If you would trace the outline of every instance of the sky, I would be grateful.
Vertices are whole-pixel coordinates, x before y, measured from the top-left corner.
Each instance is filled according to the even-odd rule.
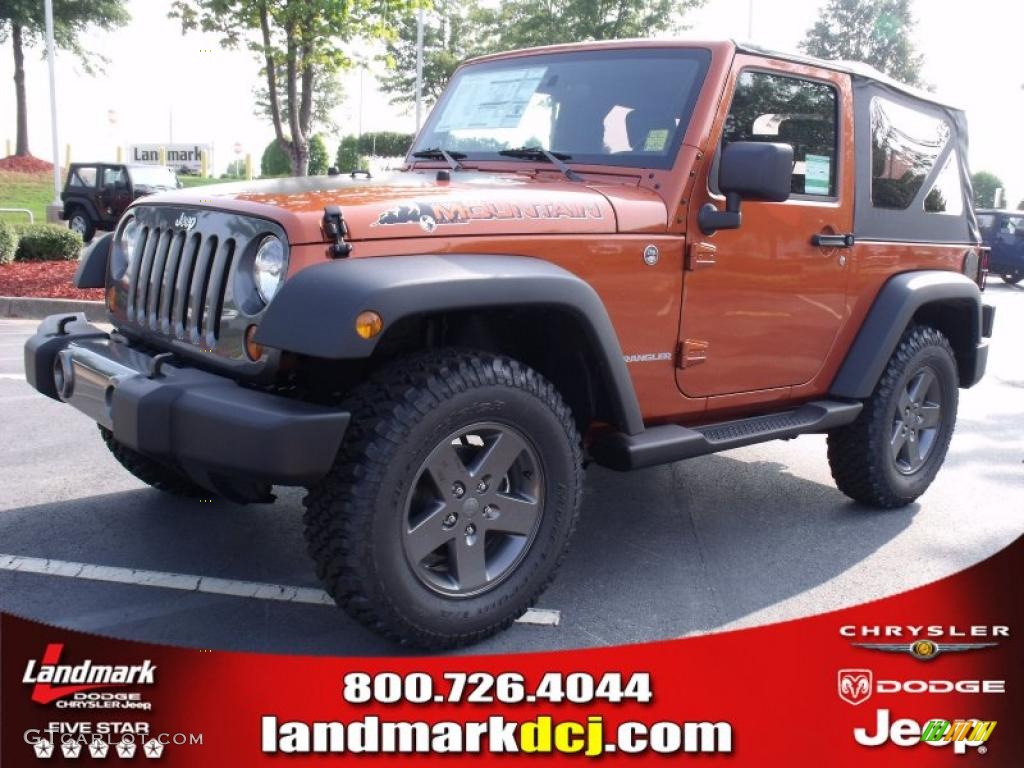
[[[259,81],[257,61],[245,50],[221,50],[216,36],[193,33],[183,36],[177,23],[167,18],[167,0],[129,0],[131,24],[117,31],[94,34],[88,44],[109,59],[104,76],[88,77],[69,54],[57,52],[58,132],[62,155],[68,142],[75,160],[113,159],[118,145],[167,142],[212,144],[217,173],[236,157],[235,145],[257,159],[273,135],[270,124],[252,113],[252,94]],[[923,76],[940,93],[968,111],[971,170],[991,170],[1005,181],[1011,206],[1024,198],[1024,143],[1020,139],[1024,120],[1024,3],[1019,0],[915,0],[915,42],[925,57]],[[746,39],[772,49],[794,52],[825,0],[709,0],[703,8],[688,15],[689,37]],[[375,65],[343,75],[346,100],[334,115],[341,131],[328,142],[332,156],[341,134],[375,130],[415,130],[413,111],[394,108],[376,86]],[[30,149],[36,156],[52,159],[47,69],[40,49],[27,53]],[[8,42],[0,47],[0,140],[14,142],[15,128],[12,51]],[[352,57],[373,60],[374,49],[353,44]]]

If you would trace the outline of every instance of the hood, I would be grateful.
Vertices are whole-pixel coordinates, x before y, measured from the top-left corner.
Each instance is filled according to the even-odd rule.
[[[213,208],[275,219],[286,229],[293,245],[325,241],[321,224],[325,206],[340,206],[351,241],[432,236],[582,234],[647,231],[666,227],[667,210],[658,194],[629,183],[592,185],[565,180],[553,174],[490,173],[473,171],[453,172],[450,180],[438,180],[436,170],[401,173],[379,179],[353,179],[347,176],[290,178],[206,186],[157,194],[146,198],[144,204]]]

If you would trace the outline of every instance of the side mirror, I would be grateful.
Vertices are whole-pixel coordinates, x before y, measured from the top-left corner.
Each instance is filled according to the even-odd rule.
[[[751,142],[732,142],[726,146],[721,155],[719,170],[719,188],[726,196],[726,211],[720,211],[711,203],[704,204],[699,213],[698,222],[703,234],[710,234],[719,229],[737,229],[741,223],[740,205],[742,200],[773,202],[783,202],[789,198],[793,168],[793,148],[790,144]]]

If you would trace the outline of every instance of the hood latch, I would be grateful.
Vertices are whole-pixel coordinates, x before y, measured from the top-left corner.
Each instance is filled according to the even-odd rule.
[[[325,235],[333,241],[329,249],[330,258],[347,258],[351,253],[354,247],[349,243],[344,239],[348,234],[348,229],[339,206],[325,206],[322,225]]]

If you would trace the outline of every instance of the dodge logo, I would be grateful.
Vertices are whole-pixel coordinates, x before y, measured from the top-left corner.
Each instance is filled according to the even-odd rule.
[[[858,705],[868,700],[872,694],[873,684],[873,674],[871,670],[863,669],[843,669],[838,671],[838,694],[841,699],[852,705]]]

